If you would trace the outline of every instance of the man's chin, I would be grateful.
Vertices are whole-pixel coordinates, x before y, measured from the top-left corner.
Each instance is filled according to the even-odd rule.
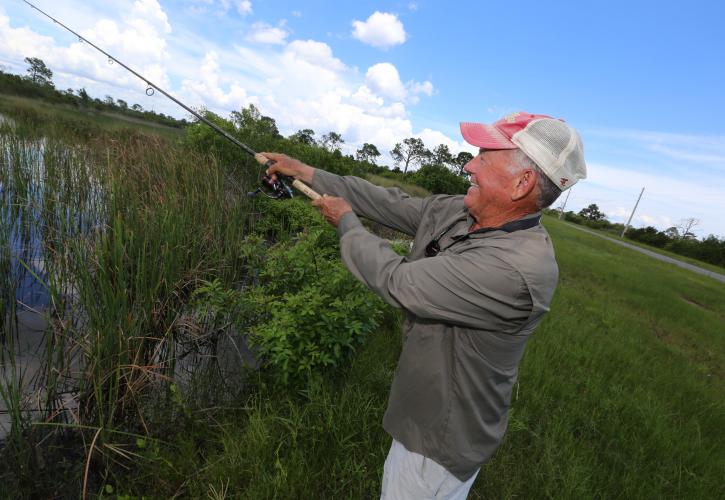
[[[469,208],[474,204],[476,199],[476,195],[478,194],[478,188],[471,186],[468,190],[466,195],[465,195],[463,200],[464,204],[467,208]]]

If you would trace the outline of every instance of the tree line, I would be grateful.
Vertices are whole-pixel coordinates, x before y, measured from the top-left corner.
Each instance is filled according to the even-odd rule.
[[[628,228],[624,236],[629,239],[718,266],[725,267],[725,239],[712,234],[699,240],[695,234],[695,229],[699,222],[697,218],[684,218],[677,224],[662,231],[652,226],[648,226],[641,228]],[[591,204],[578,212],[568,211],[563,214],[564,220],[620,235],[624,229],[624,224],[610,222],[597,204]],[[558,215],[558,211],[551,210],[550,213]]]
[[[157,113],[151,110],[144,110],[140,104],[130,104],[121,99],[115,99],[107,94],[103,99],[91,97],[85,88],[58,90],[53,81],[53,72],[42,59],[34,57],[27,57],[23,60],[28,64],[27,74],[23,76],[6,72],[0,67],[0,87],[2,93],[38,99],[57,104],[67,105],[76,108],[94,111],[107,111],[127,115],[168,126],[178,128],[182,128],[190,123],[184,119],[180,120],[162,113]]]

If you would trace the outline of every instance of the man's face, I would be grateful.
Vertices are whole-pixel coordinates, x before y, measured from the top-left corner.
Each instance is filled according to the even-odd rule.
[[[481,149],[478,155],[465,165],[464,170],[469,174],[472,185],[464,198],[464,204],[477,222],[488,217],[495,216],[497,212],[505,212],[511,204],[511,193],[516,181],[515,176],[510,173],[508,168],[511,158],[512,150],[487,150]]]

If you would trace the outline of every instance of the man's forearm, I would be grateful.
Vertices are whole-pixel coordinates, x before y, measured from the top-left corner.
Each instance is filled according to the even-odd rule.
[[[299,180],[303,182],[308,185],[312,185],[314,174],[316,169],[308,165],[304,164],[300,167],[299,172],[295,177]]]
[[[419,223],[424,203],[422,199],[412,198],[401,191],[396,189],[385,189],[353,176],[343,177],[318,169],[313,169],[313,175],[311,188],[320,193],[344,198],[352,207],[357,214],[410,235],[414,234]]]

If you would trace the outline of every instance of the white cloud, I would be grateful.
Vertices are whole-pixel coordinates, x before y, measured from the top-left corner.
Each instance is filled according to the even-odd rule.
[[[275,27],[263,22],[257,22],[252,25],[250,33],[247,35],[246,40],[254,43],[278,45],[284,45],[289,34],[283,27]]]
[[[237,10],[240,15],[245,16],[252,13],[252,4],[250,0],[242,0],[237,2],[236,7],[237,5]]]
[[[424,94],[428,96],[432,95],[434,89],[432,83],[427,81],[421,83],[419,82],[413,82],[410,86],[410,92],[414,94]]]
[[[379,63],[370,67],[366,74],[366,83],[372,89],[385,97],[401,101],[407,96],[407,91],[400,78],[397,68],[393,65],[389,63]]]
[[[0,16],[0,58],[20,67],[23,57],[29,56],[40,57],[55,73],[54,80],[59,88],[88,84],[90,92],[94,80],[97,87],[100,82],[116,87],[126,87],[132,84],[137,88],[143,85],[138,79],[115,64],[109,64],[108,60],[86,44],[76,40],[67,46],[59,46],[53,38],[41,35],[26,27],[13,29],[7,16]],[[172,31],[166,15],[156,0],[138,0],[127,4],[127,12],[120,12],[117,20],[100,17],[91,28],[77,29],[83,37],[96,44],[159,85],[168,84],[168,76],[163,68],[168,55],[165,37]]]
[[[407,6],[410,11],[414,12],[418,10],[418,6],[416,2],[409,2]]]
[[[171,32],[171,27],[168,21],[168,17],[161,7],[157,0],[136,0],[131,11],[131,17],[129,24],[136,27],[139,32],[147,35],[156,32],[167,34]]]
[[[433,149],[441,144],[447,145],[451,153],[455,155],[462,151],[466,151],[474,154],[478,154],[478,149],[470,145],[464,141],[456,141],[450,138],[441,132],[427,128],[422,129],[424,130],[414,135],[423,141],[428,149]]]
[[[420,94],[431,96],[434,91],[432,83],[428,81],[420,82],[410,81],[404,84],[401,80],[399,73],[396,67],[389,63],[379,63],[370,67],[366,73],[366,85],[375,92],[382,96],[392,100],[414,104],[418,103]]]
[[[392,46],[404,43],[407,36],[402,23],[395,14],[387,13],[383,13],[376,11],[365,21],[354,20],[352,24],[353,28],[352,36],[364,43],[379,48],[386,49]]]
[[[302,14],[301,12],[297,10],[293,10],[292,12],[291,10],[291,15],[298,18],[302,16]]]
[[[221,80],[219,72],[218,54],[212,51],[207,53],[203,63],[198,73],[201,80],[184,80],[182,83],[182,89],[186,94],[190,93],[196,96],[198,100],[202,100],[210,107],[222,107],[228,109],[239,109],[253,101],[247,94],[246,90],[236,81],[231,82],[227,91],[224,91],[221,87]]]
[[[286,47],[285,52],[295,58],[305,62],[313,66],[317,66],[334,71],[343,71],[347,68],[339,59],[334,57],[331,48],[325,43],[312,40],[295,40]]]

